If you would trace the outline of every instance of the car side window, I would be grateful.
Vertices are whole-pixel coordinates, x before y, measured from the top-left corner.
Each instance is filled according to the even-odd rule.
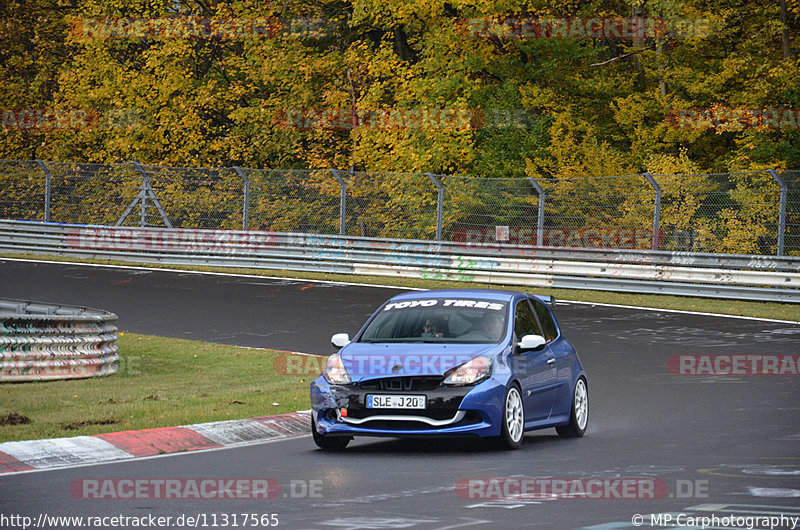
[[[542,335],[538,322],[530,306],[526,300],[521,300],[517,305],[515,310],[514,325],[514,332],[516,336],[515,340],[518,341],[526,335]]]
[[[551,313],[544,304],[537,300],[531,300],[544,332],[545,339],[549,342],[555,339],[558,335],[558,329]]]

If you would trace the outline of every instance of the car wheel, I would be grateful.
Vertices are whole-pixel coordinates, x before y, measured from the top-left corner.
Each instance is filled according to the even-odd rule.
[[[572,403],[570,421],[567,425],[555,427],[560,437],[582,437],[586,431],[588,424],[588,418],[589,406],[587,385],[585,381],[581,376],[576,383]]]
[[[506,392],[502,414],[501,436],[500,439],[503,446],[508,449],[519,449],[522,444],[524,433],[524,415],[523,404],[520,392],[516,385],[512,385]]]
[[[320,449],[332,451],[343,450],[349,443],[352,439],[352,437],[340,436],[328,436],[322,435],[317,432],[316,423],[312,416],[312,421],[311,428],[313,440]]]

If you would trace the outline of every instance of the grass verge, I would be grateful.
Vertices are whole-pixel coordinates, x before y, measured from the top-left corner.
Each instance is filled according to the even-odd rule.
[[[308,385],[317,375],[284,375],[275,371],[276,359],[287,354],[275,351],[243,348],[179,339],[163,338],[124,332],[117,341],[120,348],[120,371],[115,375],[85,379],[1,384],[0,421],[0,438],[0,442],[85,435],[270,415],[310,409]],[[277,367],[284,366],[286,359],[279,359]]]
[[[329,273],[298,272],[294,271],[171,265],[167,266],[111,260],[89,259],[43,255],[4,253],[0,257],[129,266],[138,266],[156,269],[165,268],[179,270],[185,270],[291,278],[299,278],[311,280],[347,282],[359,284],[377,284],[401,287],[432,289],[439,288],[486,288],[507,289],[554,296],[558,299],[633,306],[692,311],[793,321],[800,322],[800,305],[796,304],[768,302],[756,302],[658,295],[633,294],[603,291],[550,289],[516,286],[491,285],[469,282],[403,278],[395,276],[358,276]]]

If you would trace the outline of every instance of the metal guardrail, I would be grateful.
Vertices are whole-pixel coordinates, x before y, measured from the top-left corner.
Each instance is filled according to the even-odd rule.
[[[181,264],[373,275],[383,275],[565,289],[582,289],[800,303],[800,258],[597,249],[548,248],[354,237],[249,231],[141,228],[53,224],[15,221],[0,221],[0,252],[24,252],[174,265]]]
[[[116,327],[113,323],[118,316],[109,312],[79,307],[57,305],[10,299],[0,299],[0,382],[12,382],[77,378],[108,375],[117,372],[118,353]]]

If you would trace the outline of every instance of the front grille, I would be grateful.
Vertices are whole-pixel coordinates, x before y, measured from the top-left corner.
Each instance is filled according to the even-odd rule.
[[[358,384],[359,388],[363,390],[394,391],[402,391],[421,392],[434,390],[440,387],[443,380],[442,376],[407,376],[403,377],[387,378],[364,381]]]
[[[367,429],[384,430],[415,430],[424,431],[438,428],[421,422],[413,421],[389,421],[375,420],[360,425],[359,427]],[[468,411],[464,418],[458,422],[446,427],[469,425],[482,421],[480,415],[473,411]]]

